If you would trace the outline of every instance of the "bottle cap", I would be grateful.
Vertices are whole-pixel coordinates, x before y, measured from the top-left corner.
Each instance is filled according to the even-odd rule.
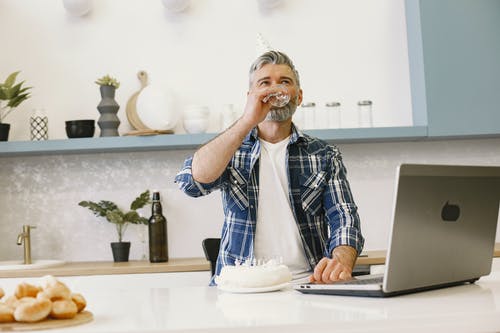
[[[156,192],[153,192],[153,200],[158,201],[160,200],[160,195],[158,191],[154,191]]]

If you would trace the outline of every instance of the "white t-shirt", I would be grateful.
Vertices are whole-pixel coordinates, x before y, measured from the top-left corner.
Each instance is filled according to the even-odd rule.
[[[304,250],[298,229],[292,210],[290,202],[288,180],[286,168],[287,146],[289,141],[289,137],[282,141],[274,144],[260,139],[261,149],[260,159],[258,207],[254,251],[254,255],[257,260],[275,257],[283,258],[283,264],[287,265],[292,273],[294,279],[300,278],[310,274],[310,266],[305,255]]]

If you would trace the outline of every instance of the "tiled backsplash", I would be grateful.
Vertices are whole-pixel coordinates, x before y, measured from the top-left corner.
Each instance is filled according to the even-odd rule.
[[[222,210],[219,193],[196,199],[185,196],[173,181],[185,158],[194,151],[178,151],[18,157],[0,158],[0,233],[2,237],[0,244],[0,260],[21,259],[23,254],[22,247],[16,245],[16,238],[24,223],[38,226],[32,233],[33,257],[43,259],[62,259],[70,261],[112,260],[109,243],[118,239],[113,225],[102,218],[95,217],[90,211],[77,205],[80,200],[111,200],[126,209],[135,197],[147,188],[161,190],[164,213],[168,221],[170,257],[202,257],[201,240],[206,237],[218,237],[222,223]],[[354,196],[359,207],[367,249],[385,249],[388,237],[392,207],[395,168],[400,162],[500,165],[500,139],[493,139],[414,142],[342,144],[341,148]],[[146,227],[131,225],[125,234],[125,239],[132,242],[130,259],[139,259],[148,254]],[[141,214],[149,216],[149,209],[144,209]]]

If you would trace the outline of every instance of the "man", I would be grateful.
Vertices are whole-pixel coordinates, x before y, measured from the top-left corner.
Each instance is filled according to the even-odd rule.
[[[298,72],[287,55],[277,51],[269,51],[260,56],[251,66],[249,90],[243,115],[228,129],[196,151],[194,155],[186,160],[183,168],[176,177],[176,181],[184,192],[194,197],[208,194],[217,189],[221,190],[225,218],[216,270],[216,276],[224,265],[233,265],[237,261],[278,257],[289,267],[294,278],[308,277],[311,282],[326,283],[350,278],[357,256],[361,252],[364,240],[360,230],[359,218],[346,176],[346,171],[337,148],[301,132],[292,124],[292,116],[302,99]],[[286,106],[280,108],[272,107],[267,98],[279,90],[278,85],[286,86],[291,98]]]

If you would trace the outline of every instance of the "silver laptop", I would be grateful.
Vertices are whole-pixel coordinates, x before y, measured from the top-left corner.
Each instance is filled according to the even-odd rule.
[[[348,281],[329,284],[306,283],[294,285],[294,289],[304,293],[384,297],[468,283],[473,283],[481,277],[490,274],[494,248],[500,201],[500,167],[486,166],[466,166],[402,164],[397,171],[393,218],[384,274],[360,276]]]

